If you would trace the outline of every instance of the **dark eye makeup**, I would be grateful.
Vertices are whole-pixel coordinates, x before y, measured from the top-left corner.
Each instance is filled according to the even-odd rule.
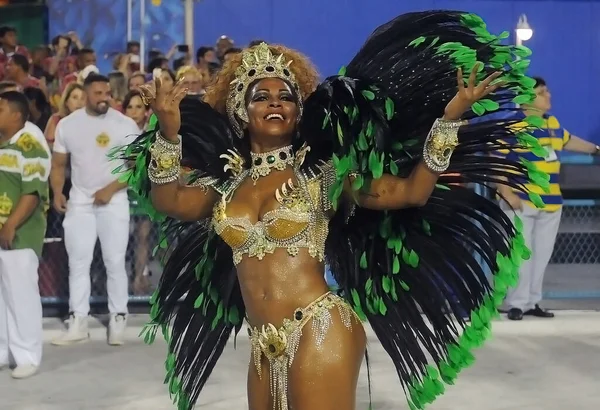
[[[254,102],[255,101],[266,101],[270,96],[269,92],[261,90],[259,90],[253,95],[251,100]],[[280,91],[279,96],[280,99],[284,101],[294,101],[294,98],[292,94],[288,91]]]

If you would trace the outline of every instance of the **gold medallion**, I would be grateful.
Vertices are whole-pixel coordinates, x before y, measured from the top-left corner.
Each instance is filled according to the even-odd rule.
[[[97,145],[102,148],[106,148],[109,144],[110,143],[110,139],[109,135],[105,133],[100,133],[96,138]]]

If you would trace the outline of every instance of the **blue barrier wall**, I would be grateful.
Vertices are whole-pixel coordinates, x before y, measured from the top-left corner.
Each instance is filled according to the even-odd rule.
[[[600,71],[600,22],[600,1],[548,0],[386,0],[298,0],[203,0],[195,5],[195,45],[213,44],[220,34],[228,34],[242,45],[256,38],[282,43],[300,49],[311,57],[324,75],[335,74],[340,66],[346,63],[373,29],[396,15],[411,11],[430,9],[459,9],[478,13],[486,20],[491,31],[498,32],[507,30],[512,32],[521,13],[526,13],[534,31],[534,37],[525,44],[534,51],[530,74],[545,76],[553,92],[554,113],[571,132],[600,143],[600,118],[596,113],[596,96],[600,94],[600,84],[596,79],[596,73]],[[48,0],[49,14],[49,32],[51,36],[77,29],[85,43],[97,50],[101,71],[110,70],[110,61],[102,58],[105,54],[122,50],[126,40],[127,0]],[[148,17],[146,22],[148,49],[155,47],[167,51],[173,44],[182,42],[184,37],[183,0],[162,0],[161,6],[153,6],[151,0],[146,0]],[[139,5],[142,0],[134,0],[133,23],[134,39],[139,37]]]
[[[124,51],[127,40],[127,0],[47,0],[49,12],[49,33],[50,39],[57,35],[73,31],[77,32],[84,45],[91,47],[96,51],[98,60],[98,68],[104,73],[111,71],[112,57],[106,58],[104,56]],[[179,0],[163,0],[159,6],[154,6],[151,0],[134,0],[132,15],[132,39],[139,40],[141,23],[140,14],[140,7],[141,1],[145,1],[146,7],[146,21],[144,22],[146,35],[146,51],[156,47],[166,53],[174,44],[181,44],[184,40],[184,13],[183,2]]]
[[[554,113],[569,130],[577,135],[600,142],[600,118],[597,114],[596,96],[600,94],[600,83],[596,80],[600,67],[600,1],[451,0],[333,0],[329,1],[315,0],[292,1],[288,0],[204,0],[195,6],[195,45],[213,44],[220,34],[228,34],[242,46],[256,38],[282,43],[299,49],[311,57],[324,75],[335,74],[340,66],[346,63],[373,29],[378,25],[404,12],[429,9],[459,9],[478,13],[487,21],[489,29],[494,32],[513,31],[520,14],[525,12],[534,31],[534,37],[526,43],[534,52],[530,74],[545,76],[553,92]]]

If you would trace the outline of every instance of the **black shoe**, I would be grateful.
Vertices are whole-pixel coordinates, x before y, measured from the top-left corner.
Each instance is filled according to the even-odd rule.
[[[535,317],[546,318],[553,318],[555,317],[554,313],[553,313],[541,308],[538,304],[536,304],[534,309],[531,309],[525,312],[524,315],[535,316]]]
[[[523,319],[523,311],[520,309],[516,308],[512,308],[508,311],[507,316],[507,317],[509,320],[513,320],[518,321]]]

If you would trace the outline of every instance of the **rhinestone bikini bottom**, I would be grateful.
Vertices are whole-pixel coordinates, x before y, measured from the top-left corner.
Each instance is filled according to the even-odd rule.
[[[292,319],[284,318],[282,327],[278,328],[271,324],[264,326],[260,329],[256,327],[249,328],[250,340],[254,365],[260,378],[262,374],[261,358],[263,354],[269,360],[270,389],[274,404],[274,410],[288,410],[288,371],[292,364],[296,353],[298,349],[304,326],[312,319],[311,326],[317,348],[321,347],[332,322],[331,310],[337,306],[342,322],[348,330],[352,331],[352,316],[360,324],[360,320],[351,307],[345,300],[329,292],[321,296],[304,308],[297,308]]]

